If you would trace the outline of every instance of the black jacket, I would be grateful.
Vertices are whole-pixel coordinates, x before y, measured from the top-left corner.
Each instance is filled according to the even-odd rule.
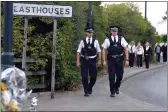
[[[152,48],[150,46],[148,50],[146,50],[146,45],[144,48],[144,55],[147,55],[145,54],[152,56]]]
[[[162,52],[165,54],[167,54],[167,44],[165,47],[163,44],[162,48]]]

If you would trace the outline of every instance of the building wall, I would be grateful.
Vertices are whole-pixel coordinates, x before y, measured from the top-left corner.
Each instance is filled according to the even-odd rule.
[[[159,35],[167,34],[167,20],[164,20],[158,23],[156,29],[156,33],[157,31]]]

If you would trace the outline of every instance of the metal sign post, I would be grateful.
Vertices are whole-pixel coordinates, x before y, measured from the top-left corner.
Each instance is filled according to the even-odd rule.
[[[25,17],[24,20],[25,18],[24,25],[24,39],[23,50],[22,63],[22,71],[23,69],[26,73],[27,72],[26,63],[26,58],[27,44],[27,37],[28,23],[28,18],[26,15]]]
[[[32,16],[37,17],[37,16],[42,17],[52,17],[54,21],[53,26],[53,37],[52,54],[52,66],[51,83],[51,99],[55,98],[54,97],[55,85],[55,75],[56,51],[56,38],[57,22],[56,18],[71,18],[72,16],[72,6],[53,5],[45,4],[37,4],[19,3],[13,3],[13,14],[17,16],[25,16],[24,31],[24,41],[23,52],[22,65],[22,69],[26,71],[26,59],[27,41],[27,36],[28,20],[28,16]]]

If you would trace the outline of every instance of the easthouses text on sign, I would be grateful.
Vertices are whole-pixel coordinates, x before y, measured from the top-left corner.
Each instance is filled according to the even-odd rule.
[[[72,6],[68,6],[54,5],[49,5],[37,4],[33,4],[17,3],[13,3],[13,14],[15,15],[30,16],[42,16],[59,18],[60,17],[72,17]]]

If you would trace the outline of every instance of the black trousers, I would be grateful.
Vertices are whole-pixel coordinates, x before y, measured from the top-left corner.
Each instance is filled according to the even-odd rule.
[[[167,53],[163,52],[163,62],[167,62]]]
[[[135,58],[135,53],[129,53],[129,66],[132,67],[133,67]]]
[[[145,65],[148,70],[149,67],[150,59],[150,55],[148,54],[149,55],[145,55]]]
[[[124,66],[123,62],[124,58],[122,57],[118,57],[120,58],[109,58],[108,61],[108,68],[109,78],[110,92],[112,93],[116,90],[114,89],[118,89],[120,87],[123,76],[124,70]]]
[[[87,60],[86,60],[82,58],[81,59],[81,71],[82,81],[84,89],[84,92],[87,93],[89,91],[91,91],[96,82],[97,76],[96,60],[96,58]],[[90,76],[90,80],[88,80],[88,73]]]
[[[137,55],[137,67],[142,67],[142,55]]]
[[[156,53],[156,61],[159,62],[160,62],[160,53]]]

